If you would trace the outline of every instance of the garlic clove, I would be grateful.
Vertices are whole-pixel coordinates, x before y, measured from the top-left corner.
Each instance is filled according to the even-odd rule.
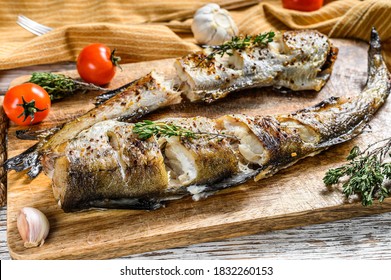
[[[198,9],[194,16],[193,22],[191,28],[195,38],[198,43],[202,44],[215,45],[219,45],[230,39],[234,36],[238,35],[238,29],[234,21],[227,10],[221,9],[219,5],[212,3],[210,3]]]
[[[50,226],[47,218],[42,212],[37,209],[30,207],[24,207],[19,211],[17,219],[17,228],[26,248],[41,246],[44,244],[45,240],[48,235]]]
[[[217,26],[212,23],[210,26],[206,25],[201,25],[194,27],[193,31],[194,37],[196,40],[198,42],[202,44],[201,42],[208,42],[212,40],[212,38],[216,32]]]
[[[226,29],[223,28],[219,26],[220,27],[217,27],[215,34],[213,36],[212,40],[210,41],[212,45],[216,45],[221,43],[216,43],[221,41],[222,40],[224,42],[230,39],[230,38],[227,34]]]

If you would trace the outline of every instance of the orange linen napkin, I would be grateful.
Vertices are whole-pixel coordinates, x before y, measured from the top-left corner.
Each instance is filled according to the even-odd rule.
[[[46,0],[0,0],[0,45],[0,70],[38,64],[53,63],[63,61],[74,61],[82,48],[91,42],[100,42],[117,49],[117,53],[122,57],[122,63],[142,61],[181,56],[199,48],[195,43],[190,28],[194,11],[210,1],[149,0],[151,1],[127,0],[88,1],[82,0],[52,1]],[[316,29],[332,37],[368,39],[372,25],[377,28],[381,36],[388,65],[391,66],[391,0],[348,0],[342,1],[326,0],[323,8],[314,12],[305,12],[283,9],[280,0],[253,1],[249,0],[222,0],[214,1],[230,11],[242,34],[254,34],[270,30],[311,28]],[[36,21],[54,28],[54,30],[40,37],[35,36],[17,25],[16,20],[20,13]]]

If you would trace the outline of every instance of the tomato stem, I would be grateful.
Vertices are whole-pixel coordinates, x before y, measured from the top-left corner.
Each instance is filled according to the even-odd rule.
[[[47,110],[47,108],[43,109],[38,109],[40,108],[35,107],[35,101],[34,99],[27,103],[22,95],[22,104],[17,104],[17,106],[19,106],[23,107],[23,112],[17,117],[19,118],[23,116],[24,116],[24,118],[23,123],[30,115],[31,119],[30,123],[34,120],[35,114],[35,113],[40,112]]]
[[[115,66],[120,68],[122,72],[122,70],[123,70],[121,66],[119,64],[120,60],[121,62],[121,57],[117,56],[115,56],[116,49],[115,49],[111,52],[110,59]]]

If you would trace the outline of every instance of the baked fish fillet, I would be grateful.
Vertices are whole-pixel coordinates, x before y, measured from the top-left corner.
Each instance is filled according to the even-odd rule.
[[[283,87],[293,90],[320,90],[331,75],[332,67],[338,53],[338,49],[334,47],[326,36],[316,31],[310,30],[294,31],[276,32],[273,41],[264,46],[253,46],[244,50],[235,50],[222,56],[216,54],[212,60],[206,59],[213,49],[209,48],[188,55],[177,60],[175,64],[180,86],[185,95],[192,101],[197,101],[201,100],[209,102],[225,97],[230,92],[247,88],[273,86],[279,88]]]
[[[203,117],[162,119],[157,122],[176,126],[194,132],[196,137],[154,135],[143,141],[134,129],[135,124],[127,123],[111,120],[100,122],[81,132],[65,144],[62,154],[47,160],[52,164],[44,165],[44,172],[52,178],[54,195],[64,211],[72,211],[94,207],[144,209],[156,209],[168,201],[191,194],[195,200],[205,197],[219,190],[240,184],[252,178],[258,180],[270,176],[303,158],[314,155],[334,145],[350,140],[359,134],[369,120],[385,101],[390,93],[391,85],[390,75],[381,55],[380,42],[377,32],[373,29],[369,52],[369,67],[367,84],[361,94],[352,98],[332,97],[316,105],[291,114],[250,117],[243,115],[228,115],[213,119]]]

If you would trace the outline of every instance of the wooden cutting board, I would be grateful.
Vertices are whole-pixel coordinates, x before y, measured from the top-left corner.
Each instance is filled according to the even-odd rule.
[[[363,147],[376,140],[391,136],[391,122],[388,117],[391,109],[390,99],[376,115],[364,133],[352,141],[337,146],[312,158],[305,159],[293,166],[280,172],[272,177],[255,183],[251,181],[243,185],[226,190],[204,200],[196,202],[189,198],[169,203],[166,207],[152,212],[129,210],[95,210],[73,213],[64,213],[57,205],[53,197],[50,180],[42,174],[32,181],[23,173],[8,172],[8,210],[7,221],[8,241],[11,257],[17,259],[107,259],[131,254],[216,240],[268,231],[331,221],[364,215],[374,214],[391,210],[391,199],[387,199],[381,204],[377,203],[371,207],[362,207],[359,202],[345,200],[340,188],[327,189],[321,180],[328,169],[341,165],[351,148],[355,145]],[[362,89],[366,81],[367,61],[367,43],[345,40],[332,40],[340,50],[332,77],[321,92],[280,92],[270,88],[249,90],[230,94],[226,99],[210,104],[191,104],[187,102],[158,111],[147,117],[152,119],[169,116],[185,117],[200,116],[216,117],[224,114],[241,113],[252,115],[284,113],[291,112],[317,103],[330,96],[347,96],[358,94]],[[25,249],[16,227],[16,218],[18,210],[25,206],[31,206],[39,209],[47,215],[51,225],[51,231],[43,247]],[[41,127],[50,127],[67,121],[91,108],[96,93],[89,93],[68,98],[53,105],[50,115]],[[117,74],[110,87],[114,88],[143,75],[154,69],[172,76],[173,72],[172,64],[173,60],[165,60],[124,65],[124,71]],[[11,125],[8,134],[8,157],[16,155],[36,142],[15,139],[15,131],[21,127]],[[27,77],[20,77],[11,84],[17,84],[24,81]],[[75,71],[67,74],[76,76]]]

